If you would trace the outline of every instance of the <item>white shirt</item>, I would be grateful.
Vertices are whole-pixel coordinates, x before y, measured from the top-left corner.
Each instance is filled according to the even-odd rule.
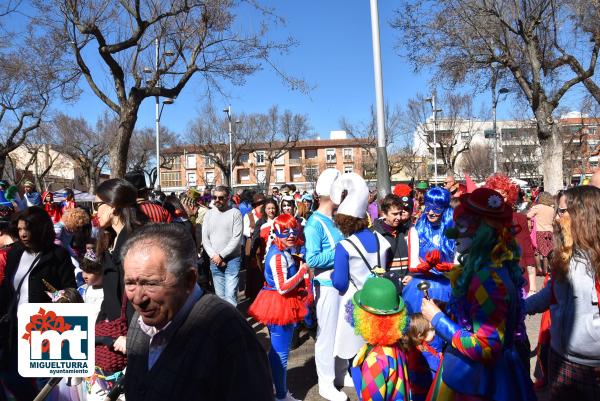
[[[39,253],[29,253],[28,251],[24,251],[20,259],[19,265],[15,274],[13,281],[13,286],[16,292],[18,285],[23,279],[23,283],[21,286],[18,305],[19,306],[24,303],[28,303],[29,301],[28,297],[29,293],[28,288],[28,277],[33,263],[38,254]]]
[[[84,303],[89,304],[91,308],[93,308],[97,316],[100,310],[101,305],[103,301],[104,293],[102,287],[96,288],[91,286],[85,285],[85,288],[83,292],[82,296]]]

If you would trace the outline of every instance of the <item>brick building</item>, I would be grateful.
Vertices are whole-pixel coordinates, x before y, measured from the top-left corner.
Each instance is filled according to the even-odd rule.
[[[253,144],[252,149],[242,154],[241,161],[234,167],[233,180],[233,188],[258,188],[264,191],[266,187],[279,186],[286,183],[295,185],[300,190],[312,190],[321,171],[331,167],[336,168],[342,172],[356,172],[367,178],[375,174],[376,147],[374,143],[367,139],[353,139],[300,140],[288,146],[283,154],[274,160],[270,167],[268,154],[275,148],[272,144]],[[224,183],[223,175],[220,169],[211,158],[206,156],[206,150],[200,146],[188,145],[163,151],[163,153],[170,161],[167,166],[161,168],[161,186],[164,192],[179,192],[191,187],[202,189]],[[229,145],[224,143],[222,147],[224,153],[228,153]]]

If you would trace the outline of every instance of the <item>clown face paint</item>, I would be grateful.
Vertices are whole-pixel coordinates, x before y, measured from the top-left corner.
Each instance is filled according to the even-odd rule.
[[[457,253],[463,254],[468,253],[472,243],[475,234],[479,226],[481,220],[474,216],[468,215],[462,215],[455,221],[456,237],[455,241]]]

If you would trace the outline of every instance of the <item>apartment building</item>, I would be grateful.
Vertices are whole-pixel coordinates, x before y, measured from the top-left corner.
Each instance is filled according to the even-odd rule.
[[[258,188],[265,190],[267,186],[280,186],[284,184],[294,184],[300,190],[312,190],[320,173],[327,168],[336,168],[342,172],[355,172],[367,177],[375,173],[376,144],[367,139],[350,139],[338,134],[335,139],[324,139],[302,140],[286,146],[283,151],[275,144],[254,144],[243,153],[238,164],[234,166],[232,186],[237,189],[246,188]],[[207,156],[207,150],[201,146],[187,145],[162,152],[172,161],[161,169],[161,186],[164,192],[179,192],[191,187],[202,189],[224,183],[223,174],[212,158]],[[228,144],[223,144],[221,148],[225,156],[229,150]],[[271,156],[282,153],[270,163]]]

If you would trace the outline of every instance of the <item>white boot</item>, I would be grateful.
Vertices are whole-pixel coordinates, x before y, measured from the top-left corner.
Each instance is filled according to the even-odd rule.
[[[293,397],[289,391],[288,392],[284,398],[276,398],[277,401],[302,401]]]
[[[319,395],[327,400],[332,401],[346,401],[348,398],[346,394],[342,391],[337,390],[333,384],[333,383],[323,385],[319,385]]]

